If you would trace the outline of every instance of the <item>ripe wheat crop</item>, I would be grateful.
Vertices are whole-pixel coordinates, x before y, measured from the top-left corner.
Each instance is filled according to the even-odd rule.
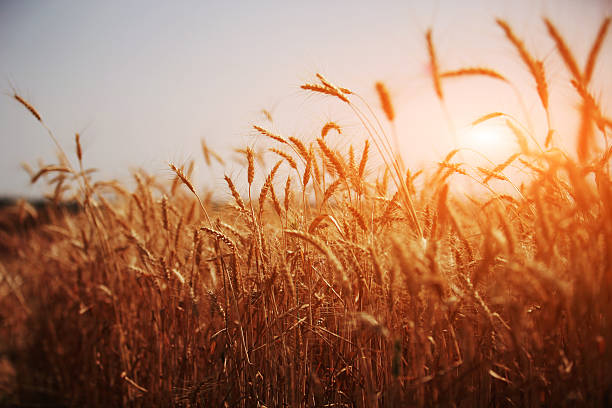
[[[135,188],[131,191],[118,182],[95,180],[76,136],[76,167],[63,149],[58,162],[31,171],[32,182],[48,182],[47,206],[37,209],[24,200],[2,211],[0,238],[0,405],[25,406],[45,402],[61,406],[225,406],[229,407],[326,406],[604,406],[612,404],[612,187],[609,140],[612,123],[588,87],[611,20],[603,22],[583,69],[551,20],[542,21],[567,68],[580,104],[581,123],[573,152],[556,148],[548,98],[549,86],[545,66],[503,20],[496,21],[532,77],[547,126],[546,134],[538,135],[505,112],[484,112],[471,126],[494,120],[505,124],[516,136],[517,144],[506,160],[485,167],[463,162],[458,148],[449,153],[432,172],[409,168],[397,150],[397,134],[388,134],[382,121],[393,122],[399,113],[385,84],[376,82],[380,119],[362,97],[319,74],[301,89],[347,106],[361,124],[364,137],[359,143],[346,138],[337,122],[321,123],[321,134],[310,139],[290,137],[254,124],[253,128],[271,147],[263,153],[253,146],[239,151],[248,169],[243,181],[224,176],[228,189],[222,194],[203,191],[193,181],[193,164],[169,163],[174,179],[167,184],[140,170],[134,174]],[[444,56],[436,51],[432,29],[424,38],[432,68],[432,92],[445,104],[445,83],[482,75],[510,84],[512,79],[489,67],[444,68]],[[453,185],[465,179],[487,191],[477,198],[456,193]],[[13,97],[48,130],[38,111],[17,93]],[[227,161],[202,142],[203,160]],[[507,169],[519,168],[527,181],[517,184]],[[260,153],[276,161],[272,168],[260,164]],[[495,189],[501,182],[511,186],[512,194]],[[77,202],[79,211],[68,210],[67,202]]]

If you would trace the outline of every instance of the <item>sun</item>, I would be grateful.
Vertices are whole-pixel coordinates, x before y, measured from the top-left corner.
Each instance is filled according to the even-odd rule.
[[[469,126],[463,129],[458,132],[458,147],[464,149],[468,152],[471,152],[485,160],[487,159],[497,163],[504,160],[509,156],[517,152],[518,148],[515,138],[511,130],[505,126],[498,124],[481,123],[475,126]],[[487,156],[485,159],[481,156]]]

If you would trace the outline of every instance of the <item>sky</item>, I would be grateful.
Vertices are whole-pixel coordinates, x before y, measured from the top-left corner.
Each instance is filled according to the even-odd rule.
[[[325,122],[333,119],[346,129],[343,135],[334,135],[331,144],[360,146],[365,133],[353,113],[333,99],[307,93],[298,87],[305,82],[314,82],[318,71],[333,82],[360,93],[382,119],[374,83],[382,80],[390,91],[397,115],[396,128],[405,162],[412,168],[433,166],[454,146],[472,144],[494,159],[510,156],[514,147],[494,126],[477,136],[468,124],[488,112],[504,111],[533,126],[536,137],[544,138],[543,116],[532,79],[495,22],[495,17],[506,19],[532,52],[544,61],[551,88],[553,122],[557,124],[561,146],[572,152],[578,100],[568,83],[568,75],[540,18],[547,15],[560,29],[582,65],[603,18],[612,12],[611,0],[459,1],[217,1],[79,1],[57,0],[50,2],[0,0],[0,175],[0,195],[38,196],[44,189],[42,185],[31,185],[20,163],[55,162],[56,147],[39,123],[11,97],[15,91],[35,107],[68,154],[74,157],[74,134],[81,133],[85,166],[99,169],[96,178],[128,180],[132,170],[141,168],[161,178],[170,178],[167,162],[183,163],[192,159],[196,161],[196,185],[224,189],[223,172],[237,178],[244,176],[243,165],[230,159],[225,167],[208,168],[203,161],[200,146],[201,139],[225,158],[232,158],[234,148],[268,146],[251,128],[255,123],[283,135],[315,140]],[[446,110],[441,107],[431,84],[424,34],[431,27],[442,70],[471,66],[490,66],[507,76],[516,85],[514,89],[490,79],[455,80],[445,84]],[[606,38],[591,88],[609,115],[611,106],[612,38]],[[273,114],[273,124],[262,113],[262,108]]]

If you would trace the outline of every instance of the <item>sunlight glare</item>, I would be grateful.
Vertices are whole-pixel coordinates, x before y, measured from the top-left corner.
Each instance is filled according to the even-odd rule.
[[[504,126],[497,124],[482,123],[475,126],[469,126],[458,132],[458,143],[460,148],[464,148],[476,151],[487,157],[490,160],[497,163],[504,160],[512,154],[518,151],[518,147],[515,138],[510,129]]]

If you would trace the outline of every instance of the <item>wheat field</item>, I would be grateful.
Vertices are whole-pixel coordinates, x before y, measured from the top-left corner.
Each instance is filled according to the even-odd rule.
[[[583,64],[577,61],[553,21],[542,21],[580,99],[580,123],[571,152],[560,149],[549,110],[549,80],[544,64],[503,19],[496,22],[531,79],[548,130],[541,135],[505,112],[484,112],[471,125],[497,121],[515,133],[516,147],[504,161],[485,167],[464,162],[460,148],[449,152],[432,171],[411,168],[397,151],[397,133],[387,131],[396,118],[392,97],[384,82],[374,84],[379,99],[370,101],[317,73],[300,91],[334,101],[352,111],[365,137],[358,143],[342,137],[343,128],[335,122],[321,123],[319,134],[309,138],[288,137],[263,124],[252,125],[259,144],[239,150],[246,169],[242,180],[219,175],[228,188],[222,193],[202,190],[193,181],[194,163],[169,163],[170,182],[136,170],[132,184],[94,179],[77,133],[73,147],[64,150],[36,108],[16,92],[13,96],[45,128],[60,151],[57,162],[30,171],[31,181],[49,184],[45,207],[35,208],[25,200],[2,211],[0,238],[0,406],[350,407],[433,406],[612,406],[612,186],[609,138],[612,125],[590,87],[597,58],[605,42],[610,19],[605,18]],[[445,71],[430,29],[423,39],[431,61],[431,90],[444,105],[446,82],[471,77],[512,82],[496,69],[487,67],[467,67]],[[227,158],[202,143],[203,162],[223,164]],[[460,194],[459,181],[474,184],[485,192],[479,195]],[[261,165],[263,153],[274,165]],[[520,184],[509,175],[521,172]]]

